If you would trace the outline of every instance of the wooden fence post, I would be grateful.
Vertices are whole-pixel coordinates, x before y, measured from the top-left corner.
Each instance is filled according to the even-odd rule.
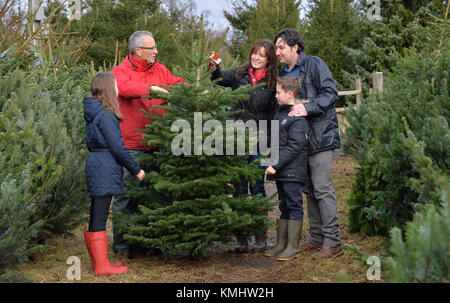
[[[356,106],[359,106],[360,102],[361,86],[361,80],[362,79],[358,78],[356,80],[356,89],[352,91],[340,91],[338,92],[338,96],[343,96],[356,95]],[[339,113],[344,111],[347,109],[344,107],[340,107],[342,108],[336,108],[336,112]]]
[[[383,73],[381,72],[374,72],[373,75],[373,89],[371,90],[371,94],[376,94],[377,92],[377,91],[381,93],[383,92]]]
[[[362,79],[358,78],[356,80],[356,91],[360,91],[358,92],[360,93],[356,94],[356,104],[358,107],[361,103],[360,97],[361,89],[361,80]]]
[[[383,91],[383,73],[381,72],[374,72],[373,75],[373,88],[370,89],[370,94],[373,95],[378,92],[382,93]],[[356,82],[356,89],[352,91],[339,91],[337,96],[341,96],[356,95],[356,107],[358,107],[361,103],[361,79],[357,77]],[[336,112],[339,113],[343,112],[347,109],[344,107],[340,108],[336,108]]]

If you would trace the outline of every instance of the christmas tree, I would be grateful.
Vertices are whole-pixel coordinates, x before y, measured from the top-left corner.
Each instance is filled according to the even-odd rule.
[[[233,120],[230,116],[229,110],[237,100],[248,99],[251,88],[245,87],[234,90],[217,85],[210,80],[210,73],[207,69],[209,61],[208,38],[202,30],[201,39],[193,45],[191,54],[187,54],[179,45],[178,40],[174,37],[175,42],[186,59],[186,67],[177,69],[175,74],[183,77],[187,83],[167,88],[168,92],[152,88],[149,98],[159,97],[167,101],[156,108],[164,110],[165,114],[158,114],[156,118],[147,113],[150,118],[155,120],[143,130],[147,146],[159,146],[159,152],[144,161],[157,170],[147,172],[146,186],[132,188],[129,193],[139,204],[139,213],[134,215],[121,215],[118,226],[127,241],[150,252],[156,247],[162,249],[166,257],[185,256],[192,257],[206,255],[214,241],[229,242],[237,232],[252,235],[260,234],[269,224],[268,217],[264,213],[272,208],[269,199],[260,195],[250,198],[246,197],[233,197],[234,189],[233,184],[238,183],[241,176],[250,181],[263,173],[256,165],[248,165],[242,159],[253,150],[246,142],[255,142],[250,130],[239,127],[231,129],[227,127]],[[239,142],[237,134],[245,130],[245,142]],[[240,155],[235,155],[237,151],[245,151]]]
[[[233,30],[232,45],[231,53],[236,57],[246,58],[254,42],[260,39],[267,39],[272,40],[276,33],[283,28],[297,28],[300,22],[299,18],[301,1],[291,0],[259,0],[255,1],[241,0],[232,0],[230,11],[224,11],[224,15],[227,20],[232,26]]]
[[[412,222],[407,223],[405,230],[404,237],[400,228],[393,228],[391,231],[391,244],[390,248],[391,256],[388,260],[388,272],[389,282],[400,283],[423,283],[427,282],[438,283],[448,283],[450,279],[449,257],[448,253],[450,240],[450,225],[448,192],[450,183],[448,177],[439,179],[442,186],[442,188],[439,208],[432,204],[427,205],[422,211],[416,213]]]
[[[402,227],[413,218],[414,213],[425,204],[437,204],[440,186],[436,179],[426,175],[422,169],[429,160],[433,164],[426,169],[448,177],[450,166],[450,140],[449,136],[450,106],[448,79],[450,45],[447,39],[441,49],[437,48],[432,52],[426,50],[419,52],[411,51],[410,56],[399,61],[393,72],[387,76],[386,88],[382,95],[377,95],[363,101],[361,106],[345,113],[349,125],[343,137],[343,146],[347,152],[353,153],[361,167],[355,178],[355,182],[349,202],[349,230],[367,235],[378,234],[387,235],[392,228],[397,226]],[[423,160],[413,154],[419,148],[410,144],[406,138],[409,132],[423,145]],[[441,28],[448,32],[448,24],[443,24]],[[440,39],[436,39],[438,44]]]
[[[86,66],[70,68],[64,67],[57,71],[44,53],[40,53],[40,64],[32,68],[32,63],[37,61],[36,56],[19,54],[16,47],[11,46],[0,60],[0,214],[0,282],[22,280],[21,275],[16,275],[11,271],[16,264],[26,261],[31,253],[35,256],[49,247],[46,241],[55,235],[66,235],[86,220],[89,205],[84,180],[84,165],[87,154],[84,141],[84,127],[82,105],[83,97],[87,94],[90,76]],[[29,68],[23,71],[24,66]]]

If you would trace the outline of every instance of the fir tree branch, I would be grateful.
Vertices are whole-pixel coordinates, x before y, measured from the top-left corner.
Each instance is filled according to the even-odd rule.
[[[178,40],[175,34],[173,33],[170,34],[170,35],[173,39],[177,47],[180,51],[182,53],[183,57],[187,59],[191,64],[196,65],[196,64],[185,52]]]

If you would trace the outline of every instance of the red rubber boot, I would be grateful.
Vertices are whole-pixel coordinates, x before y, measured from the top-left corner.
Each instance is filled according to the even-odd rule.
[[[116,274],[120,274],[128,272],[128,267],[124,266],[113,266],[109,261],[107,244],[106,231],[101,231],[99,232],[92,232],[88,240],[89,244],[91,248],[92,258],[92,262],[94,265],[94,270],[96,273],[97,277],[106,276]]]
[[[95,267],[94,259],[92,253],[91,243],[89,240],[89,238],[92,233],[93,232],[84,231],[86,232],[83,232],[84,237],[86,246],[92,262],[92,267],[93,271]],[[111,263],[112,266],[119,267],[124,266],[124,263],[120,261],[121,262],[115,263]]]

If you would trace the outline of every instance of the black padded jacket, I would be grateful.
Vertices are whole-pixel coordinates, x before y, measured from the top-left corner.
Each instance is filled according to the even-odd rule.
[[[335,106],[338,98],[338,92],[330,71],[327,65],[320,58],[313,56],[306,56],[303,52],[298,56],[297,64],[300,68],[300,76],[302,84],[300,95],[300,99],[307,99],[310,101],[304,104],[308,115],[307,117],[310,123],[311,133],[309,150],[310,156],[323,151],[332,150],[340,148],[340,142],[338,122]],[[280,71],[280,76],[284,76],[286,73],[284,68]]]
[[[282,105],[277,107],[277,112],[274,119],[279,121],[279,152],[278,163],[271,166],[277,171],[275,175],[269,175],[268,178],[270,180],[296,182],[299,182],[304,185],[306,184],[306,180],[308,156],[309,134],[310,133],[309,124],[306,117],[289,117],[288,115],[293,105]],[[274,153],[273,148],[277,148],[272,145],[272,153]]]

